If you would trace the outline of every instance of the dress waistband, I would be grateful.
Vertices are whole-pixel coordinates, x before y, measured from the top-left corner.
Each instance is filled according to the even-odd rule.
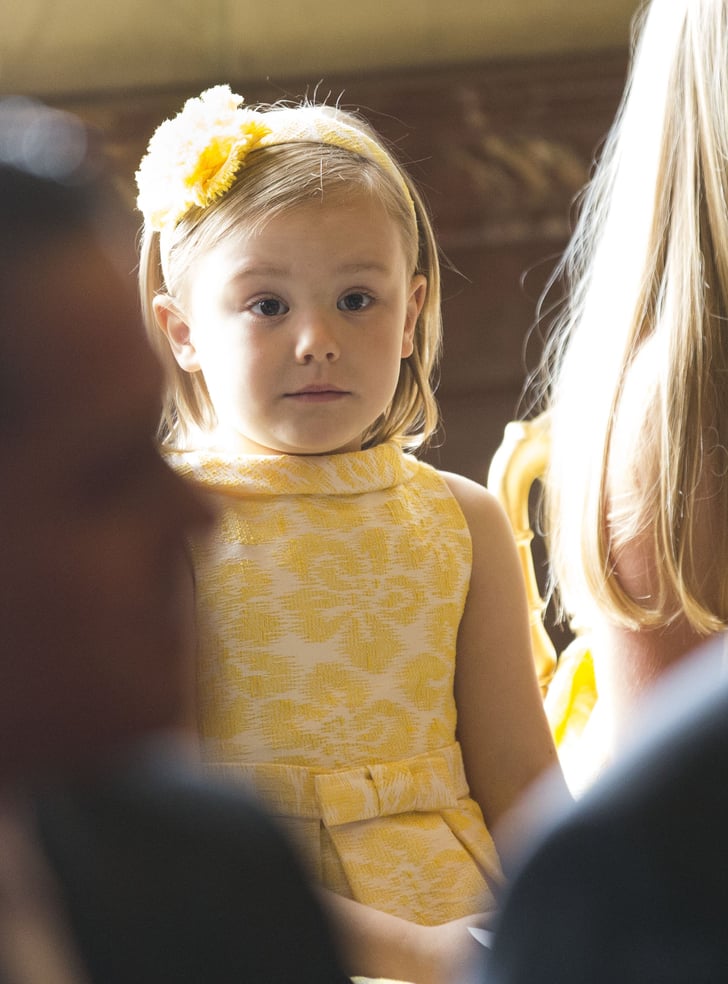
[[[228,780],[244,781],[254,788],[270,812],[277,816],[319,820],[327,827],[409,812],[430,812],[456,808],[458,799],[469,794],[459,743],[454,744],[434,752],[394,762],[366,765],[344,770],[322,771],[297,765],[266,763],[210,763],[205,766],[209,774]]]

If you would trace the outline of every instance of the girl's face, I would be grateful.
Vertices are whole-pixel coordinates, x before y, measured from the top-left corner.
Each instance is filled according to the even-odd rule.
[[[346,198],[305,204],[272,219],[256,232],[241,231],[200,256],[191,269],[182,302],[161,295],[155,302],[158,319],[183,370],[202,373],[219,422],[213,442],[220,449],[256,454],[319,454],[360,450],[363,434],[390,403],[398,381],[401,359],[412,354],[414,328],[425,297],[426,278],[409,272],[398,226],[374,197],[361,192]]]

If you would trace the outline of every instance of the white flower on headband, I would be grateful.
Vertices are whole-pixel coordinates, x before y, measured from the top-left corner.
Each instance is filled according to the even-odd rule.
[[[156,231],[174,227],[192,206],[206,207],[230,188],[245,157],[271,131],[259,113],[241,108],[244,98],[232,93],[228,85],[218,85],[187,101],[178,115],[162,123],[154,133],[136,175],[138,191],[137,205],[149,226]]]

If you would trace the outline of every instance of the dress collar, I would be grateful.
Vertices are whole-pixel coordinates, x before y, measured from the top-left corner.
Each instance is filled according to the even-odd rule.
[[[177,471],[188,476],[208,490],[239,497],[294,494],[340,495],[357,494],[387,489],[408,480],[416,464],[415,459],[393,443],[386,443],[366,450],[328,455],[226,455],[213,450],[181,451],[166,451],[165,458]]]

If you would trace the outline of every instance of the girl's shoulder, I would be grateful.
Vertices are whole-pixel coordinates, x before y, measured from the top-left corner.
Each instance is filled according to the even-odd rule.
[[[473,536],[479,533],[489,538],[506,536],[512,539],[511,525],[503,508],[495,496],[482,484],[457,473],[443,471],[439,473],[458,503]]]
[[[458,473],[439,470],[439,474],[462,507],[471,508],[500,510],[500,504],[494,495],[482,484]]]

